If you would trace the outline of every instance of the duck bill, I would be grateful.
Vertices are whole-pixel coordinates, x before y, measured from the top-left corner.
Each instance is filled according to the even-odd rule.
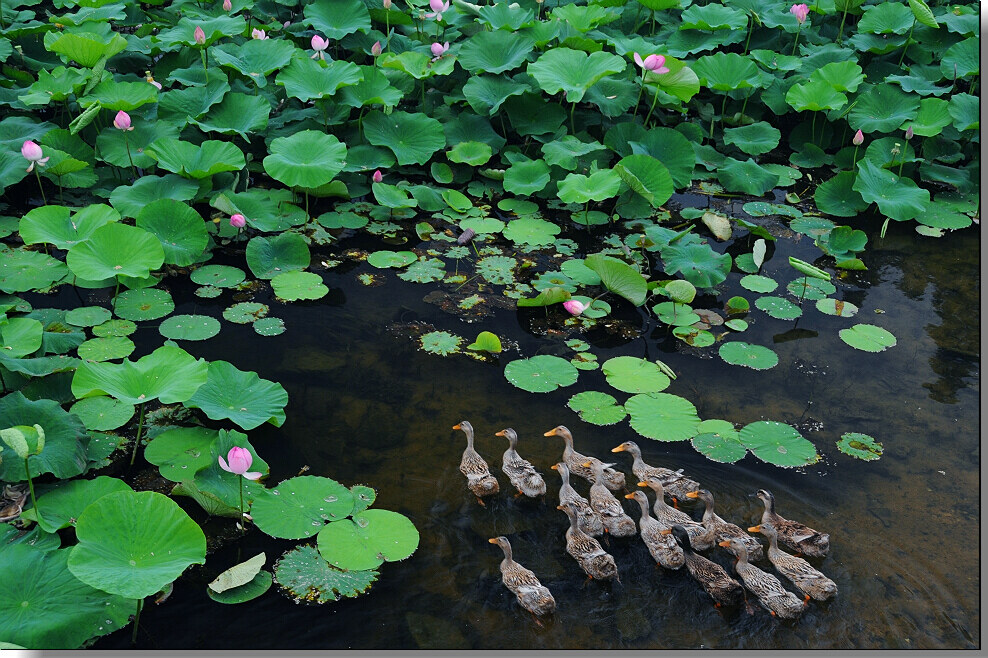
[[[557,432],[555,428],[545,433],[544,432],[544,436],[553,436],[557,435]]]
[[[749,527],[748,530],[750,532],[756,533],[761,531],[761,525],[756,525],[758,526]]]
[[[492,544],[496,544],[499,543],[497,538],[491,538],[487,541]]]
[[[505,432],[506,431],[502,430],[495,433],[495,436],[505,436]]]
[[[629,493],[624,496],[624,498],[628,499],[632,499],[635,497],[634,494],[635,493]]]
[[[558,465],[555,465],[555,464],[550,467],[553,470],[558,470]]]
[[[718,546],[726,548],[730,548],[730,542],[728,541],[722,541],[718,543]]]
[[[619,445],[611,450],[612,453],[622,452],[626,450],[623,445]]]
[[[461,429],[461,425],[459,424],[457,424],[452,427],[453,430],[457,430]]]
[[[649,485],[645,482],[639,482],[638,481],[637,486],[642,487],[646,487]]]
[[[699,496],[698,492],[694,491],[692,491],[685,494],[687,498],[698,498]]]

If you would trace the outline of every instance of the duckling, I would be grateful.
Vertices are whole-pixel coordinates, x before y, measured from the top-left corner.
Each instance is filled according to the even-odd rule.
[[[572,474],[577,475],[593,483],[594,477],[591,469],[582,465],[586,462],[601,462],[597,459],[580,454],[574,450],[572,434],[568,428],[560,425],[544,434],[544,436],[560,436],[566,442],[562,458],[569,468]],[[624,473],[608,468],[604,468],[604,486],[613,491],[619,491],[624,489],[626,482]]]
[[[769,523],[774,526],[778,534],[779,543],[793,550],[811,557],[825,557],[829,550],[829,534],[820,532],[798,522],[785,519],[776,513],[774,495],[766,489],[760,489],[755,494],[763,503],[765,507],[760,523]]]
[[[562,482],[559,493],[560,505],[568,502],[572,505],[577,516],[579,528],[588,535],[595,537],[604,534],[604,527],[600,516],[590,505],[587,499],[578,494],[569,481],[569,470],[564,462],[560,462],[550,467],[559,472]]]
[[[721,566],[694,552],[686,528],[677,523],[662,533],[671,533],[683,551],[686,568],[693,578],[699,582],[704,589],[715,601],[715,607],[719,607],[723,604],[730,605],[740,603],[743,597],[743,591],[740,584],[728,575]]]
[[[603,549],[597,540],[584,532],[580,529],[577,514],[573,504],[569,502],[563,502],[556,508],[564,511],[568,516],[570,523],[570,527],[566,532],[566,550],[579,564],[584,571],[591,579],[604,580],[619,579],[616,564],[613,557]]]
[[[746,533],[736,525],[725,521],[714,512],[714,500],[712,495],[706,488],[685,494],[689,498],[700,499],[705,503],[705,509],[701,523],[707,530],[709,539],[729,549],[735,556],[741,558],[738,554],[733,552],[730,543],[726,546],[722,543],[735,538],[745,546],[747,556],[751,559],[758,560],[764,557],[763,547],[756,539]]]
[[[532,498],[545,495],[547,490],[545,481],[530,462],[522,458],[515,449],[517,442],[517,433],[511,428],[507,428],[496,433],[497,436],[506,437],[509,441],[509,448],[504,452],[502,462],[502,470],[519,492],[516,497],[522,495]]]
[[[513,560],[511,545],[505,536],[488,539],[489,543],[500,545],[505,557],[500,564],[503,584],[515,594],[520,606],[537,617],[550,614],[555,611],[556,603],[549,589],[542,585],[533,572]]]
[[[636,527],[633,519],[625,513],[621,504],[606,487],[603,481],[604,477],[604,469],[614,465],[588,461],[582,465],[587,468],[591,468],[595,476],[595,482],[590,489],[590,506],[600,514],[606,532],[616,537],[624,537],[633,536],[636,532]]]
[[[763,522],[757,526],[748,528],[749,532],[760,532],[770,540],[770,545],[767,553],[769,559],[778,571],[795,585],[800,591],[816,600],[826,600],[836,595],[838,590],[836,583],[814,568],[807,562],[800,558],[781,551],[778,547],[778,532],[771,523]]]
[[[670,569],[678,569],[684,565],[684,553],[672,536],[662,534],[663,527],[654,519],[650,517],[648,500],[643,491],[636,491],[625,495],[626,499],[633,499],[640,505],[642,514],[639,521],[640,535],[656,563],[661,566]]]
[[[714,543],[714,539],[706,529],[683,512],[673,508],[665,503],[663,487],[660,480],[654,476],[649,476],[637,485],[641,487],[651,487],[656,494],[656,499],[652,509],[657,521],[666,529],[670,528],[675,524],[681,524],[689,534],[692,546],[696,550],[706,550],[712,547]]]
[[[728,540],[719,541],[719,546],[727,548],[739,558],[734,567],[745,587],[755,595],[763,607],[767,609],[771,615],[786,619],[795,619],[805,610],[806,601],[800,599],[790,592],[784,589],[780,581],[774,576],[748,563],[748,553],[745,543],[733,537]]]
[[[682,474],[682,469],[676,472],[666,468],[650,466],[642,460],[640,448],[635,442],[627,441],[612,449],[612,452],[629,452],[633,457],[632,471],[639,480],[643,481],[650,476],[655,477],[661,481],[666,494],[677,500],[684,501],[687,497],[688,492],[694,491],[700,488],[700,484]]]
[[[481,505],[486,506],[482,498],[499,493],[499,484],[495,477],[491,475],[487,462],[474,450],[474,431],[471,424],[467,421],[463,421],[453,426],[454,430],[461,429],[467,436],[467,446],[463,453],[459,469],[467,478],[467,486],[474,494]]]

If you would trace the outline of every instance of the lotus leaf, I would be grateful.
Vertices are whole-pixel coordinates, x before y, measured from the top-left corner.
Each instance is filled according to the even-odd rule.
[[[694,243],[690,244],[678,243],[667,247],[662,250],[662,257],[664,265],[664,271],[668,274],[682,273],[684,278],[698,288],[707,288],[717,285],[726,279],[731,267],[731,258],[729,254],[719,254],[707,245]]]
[[[774,291],[779,286],[775,280],[765,276],[754,274],[750,274],[741,278],[739,282],[742,287],[753,292],[762,293],[769,293]]]
[[[78,346],[77,353],[81,359],[98,362],[125,358],[135,351],[135,343],[126,337],[100,337],[83,342]]]
[[[235,287],[244,281],[246,277],[245,273],[238,268],[222,265],[205,265],[193,271],[190,276],[192,281],[200,285],[207,285],[219,287]]]
[[[818,300],[836,292],[836,287],[828,281],[824,281],[819,279],[805,277],[790,282],[787,286],[787,290],[793,295],[801,299]]]
[[[572,410],[578,412],[581,419],[591,424],[604,426],[616,424],[625,418],[627,414],[623,407],[617,403],[614,397],[607,394],[595,391],[585,391],[571,397],[567,404]]]
[[[687,305],[670,301],[657,304],[651,308],[660,321],[671,326],[687,326],[695,323],[701,321],[700,316],[693,312],[693,309]]]
[[[446,141],[442,126],[438,121],[421,113],[392,112],[389,116],[374,110],[363,121],[363,127],[367,140],[373,145],[387,147],[394,153],[398,163],[402,165],[415,164],[425,164],[438,151],[446,145]]]
[[[40,425],[44,431],[44,447],[40,454],[30,456],[28,463],[32,479],[43,473],[52,473],[60,479],[70,478],[83,472],[86,465],[84,441],[87,437],[84,426],[78,418],[63,410],[56,401],[48,399],[33,401],[27,399],[19,390],[0,398],[0,427],[5,428]],[[0,479],[9,483],[25,481],[24,461],[15,459],[0,460]]]
[[[509,382],[524,390],[535,393],[542,393],[554,391],[558,388],[574,384],[578,377],[578,370],[566,360],[559,357],[548,355],[540,355],[529,358],[512,361],[506,365],[504,373]]]
[[[305,23],[311,26],[329,40],[337,40],[355,32],[368,32],[371,27],[370,18],[367,8],[357,0],[326,0],[318,4],[308,5],[304,9]]]
[[[70,311],[66,315],[66,321],[70,324],[81,327],[94,327],[103,323],[110,319],[112,315],[110,311],[102,307],[94,306],[87,306],[83,307],[78,307]]]
[[[506,227],[502,230],[502,235],[516,244],[522,244],[536,246],[552,244],[555,240],[555,236],[561,231],[558,225],[533,216],[525,216],[520,218],[509,221]]]
[[[386,561],[401,561],[414,553],[419,543],[419,533],[408,518],[398,513],[386,510],[367,510],[353,515],[352,519],[345,519],[331,523],[320,531],[317,539],[318,551],[330,565],[341,569],[354,570],[374,569]]]
[[[757,66],[747,57],[734,53],[721,53],[700,57],[692,67],[701,84],[717,91],[728,91],[756,86],[760,84],[760,76]]]
[[[744,162],[731,158],[726,158],[724,164],[717,168],[717,178],[728,190],[756,196],[763,196],[778,184],[779,177],[775,174],[756,163],[750,158]]]
[[[723,343],[719,349],[719,356],[727,363],[748,367],[757,370],[767,370],[778,364],[778,355],[769,348],[738,341]]]
[[[288,395],[281,384],[260,378],[254,371],[243,372],[226,361],[218,360],[208,364],[208,376],[203,384],[190,397],[176,401],[183,402],[186,407],[200,409],[212,420],[230,419],[244,430],[251,430],[267,422],[279,428],[285,421],[284,407],[288,404]]]
[[[79,398],[101,395],[109,395],[119,400],[132,404],[140,404],[157,399],[166,404],[187,401],[207,380],[207,362],[203,359],[197,359],[178,347],[165,345],[134,362],[124,360],[121,364],[107,363],[81,363],[74,374],[71,387],[73,395]]]
[[[781,132],[766,122],[762,121],[741,127],[724,130],[724,141],[728,144],[733,144],[747,154],[756,155],[767,153],[778,146],[781,136]]]
[[[335,137],[318,131],[307,130],[295,133],[289,137],[282,137],[272,140],[268,156],[264,158],[263,163],[266,172],[281,183],[293,187],[315,188],[330,182],[343,168],[347,153],[346,146]]]
[[[286,232],[270,238],[262,236],[256,236],[249,241],[246,250],[246,260],[251,271],[258,279],[272,279],[282,272],[302,270],[308,266],[310,261],[309,249],[302,236],[292,232]]]
[[[295,600],[321,604],[330,601],[337,601],[344,597],[353,598],[367,591],[380,574],[374,570],[350,571],[337,569],[329,565],[313,546],[301,545],[285,553],[275,565],[274,574],[281,588],[292,596]]]
[[[862,159],[858,164],[858,175],[852,186],[867,203],[875,202],[883,214],[892,219],[899,221],[912,219],[925,212],[930,204],[930,192],[919,187],[911,179],[900,177],[891,171],[880,168],[868,160]]]
[[[722,420],[704,420],[699,425],[697,431],[699,432],[692,440],[692,444],[695,449],[713,461],[724,463],[735,463],[744,457],[747,453],[747,448],[741,443],[738,432],[730,422]]]
[[[237,147],[228,142],[207,140],[198,145],[168,137],[162,137],[153,142],[145,151],[164,169],[188,178],[203,179],[225,171],[238,171],[246,166],[244,155]]]
[[[268,317],[256,321],[251,325],[255,332],[262,336],[274,336],[282,334],[286,330],[284,322],[281,318]]]
[[[219,65],[232,68],[251,79],[258,87],[265,87],[267,83],[267,76],[274,71],[280,69],[289,63],[295,49],[292,43],[286,40],[274,39],[257,40],[251,39],[239,45],[232,43],[226,43],[210,48],[211,55]]]
[[[345,518],[353,508],[353,497],[348,489],[334,480],[317,476],[298,476],[282,482],[276,487],[257,497],[250,510],[257,527],[270,536],[285,539],[299,539],[314,536],[330,522]]]
[[[513,69],[525,62],[527,55],[533,51],[534,41],[531,37],[523,33],[511,33],[501,30],[490,32],[480,31],[464,42],[457,56],[459,64],[472,74],[485,73],[499,74]]]
[[[789,256],[789,265],[801,273],[808,277],[812,277],[817,279],[829,281],[831,277],[829,273],[799,259]]]
[[[167,339],[198,341],[212,338],[220,332],[220,324],[218,320],[209,316],[201,315],[175,315],[163,321],[159,326],[159,333]]]
[[[42,253],[17,249],[0,249],[0,291],[7,293],[27,292],[33,290],[42,290],[63,279],[69,271],[64,263]]]
[[[463,339],[460,337],[445,331],[434,331],[422,335],[419,339],[420,347],[426,352],[443,356],[447,356],[460,351],[459,347]]]
[[[589,54],[563,47],[558,47],[542,54],[537,61],[528,65],[527,70],[530,75],[535,78],[542,90],[551,95],[562,92],[566,92],[566,100],[571,103],[580,102],[587,90],[603,77],[624,71],[627,63],[621,58],[606,52],[594,52]]]
[[[754,455],[761,460],[785,468],[799,467],[816,463],[820,458],[813,444],[807,440],[794,428],[786,424],[773,421],[757,421],[744,426],[739,433],[740,442]]]
[[[339,89],[359,83],[363,77],[360,68],[351,62],[339,61],[323,63],[308,58],[296,52],[291,65],[283,69],[276,78],[276,84],[284,86],[286,94],[303,102],[333,97]]]
[[[416,261],[418,257],[411,251],[394,252],[386,250],[371,253],[366,260],[371,265],[379,269],[392,268],[402,268]]]
[[[665,393],[643,393],[631,397],[624,405],[631,417],[630,422],[633,429],[643,436],[665,442],[691,439],[696,433],[700,420],[692,403],[681,397]]]
[[[607,360],[602,366],[602,371],[606,377],[609,384],[618,390],[629,393],[648,393],[662,391],[670,385],[670,380],[654,362],[630,356],[618,356]]]
[[[610,291],[626,299],[636,306],[643,304],[647,293],[647,283],[642,275],[638,271],[619,259],[601,254],[591,254],[584,259],[585,265],[599,276],[603,285]]]
[[[855,217],[867,208],[868,204],[853,187],[856,179],[855,173],[845,171],[822,183],[817,187],[814,193],[814,200],[821,211],[828,214],[843,217]]]
[[[897,341],[894,335],[883,328],[868,324],[858,324],[850,328],[840,330],[839,335],[842,341],[856,349],[871,352],[881,352],[896,345]]]
[[[442,260],[435,258],[418,260],[402,271],[397,274],[398,278],[408,281],[419,283],[427,283],[441,280],[445,275],[445,264]]]
[[[234,604],[243,603],[259,597],[268,591],[272,584],[273,578],[271,573],[262,570],[257,572],[253,578],[245,584],[217,593],[211,588],[207,588],[207,595],[214,601],[225,604]]]
[[[266,555],[262,552],[250,559],[226,570],[209,583],[208,587],[212,592],[221,593],[250,583],[261,570],[266,561]]]
[[[135,217],[145,205],[162,198],[169,198],[181,201],[191,200],[196,194],[198,187],[195,183],[176,175],[170,174],[164,176],[144,175],[131,185],[122,185],[114,189],[110,197],[110,204],[124,217]]]
[[[198,471],[211,465],[214,459],[211,452],[211,446],[218,436],[218,431],[200,427],[180,427],[164,431],[153,438],[148,444],[144,454],[148,462],[159,467],[161,476],[174,482],[190,481]]]
[[[147,204],[137,215],[135,224],[158,238],[164,251],[165,263],[180,266],[187,266],[195,263],[202,254],[208,242],[208,235],[203,221],[197,212],[182,202],[171,199],[161,199]]]
[[[126,321],[144,321],[158,319],[171,313],[175,307],[171,295],[163,290],[150,288],[122,291],[115,299],[115,313]]]
[[[879,132],[888,133],[896,130],[906,122],[914,120],[919,112],[920,100],[918,95],[906,93],[891,85],[881,84],[870,88],[858,97],[856,105],[848,114],[848,122],[851,128],[869,133]]]
[[[479,166],[487,163],[490,159],[493,152],[491,146],[483,142],[473,141],[465,141],[457,144],[447,152],[447,157],[451,162],[467,164],[471,166]]]
[[[860,433],[845,433],[837,443],[838,449],[843,453],[864,461],[873,461],[879,459],[883,452],[883,446],[872,437],[868,435]]]
[[[25,244],[48,243],[59,249],[68,250],[73,246],[90,238],[95,230],[108,223],[118,221],[121,217],[114,209],[104,204],[93,204],[84,208],[74,209],[56,205],[43,206],[29,211],[20,219],[19,232]]]
[[[248,139],[249,134],[258,131],[262,131],[267,127],[271,106],[269,102],[263,97],[237,93],[228,93],[218,105],[213,106],[205,116],[192,122],[205,132],[216,132],[228,135],[238,135],[244,139]]]
[[[287,301],[308,300],[320,299],[330,291],[323,283],[322,277],[316,273],[299,271],[291,271],[276,275],[271,281],[272,288],[277,298]]]
[[[104,476],[100,476],[91,480],[74,480],[62,483],[38,498],[38,507],[43,509],[43,518],[39,521],[36,516],[34,508],[25,511],[20,518],[34,520],[45,532],[54,533],[59,529],[75,525],[77,519],[88,506],[103,496],[121,491],[133,491],[131,487],[120,479]]]

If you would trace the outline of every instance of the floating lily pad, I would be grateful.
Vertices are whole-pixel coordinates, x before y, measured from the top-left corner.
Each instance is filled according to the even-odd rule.
[[[323,298],[329,292],[329,288],[324,284],[321,275],[311,272],[291,271],[276,275],[271,281],[272,288],[277,298],[287,301],[312,300]]]
[[[481,259],[477,262],[476,269],[477,273],[490,283],[501,285],[506,285],[514,282],[514,268],[518,262],[513,258],[505,256],[488,256]]]
[[[93,479],[78,479],[60,483],[58,487],[39,497],[38,506],[42,511],[42,519],[39,521],[33,508],[24,512],[20,518],[34,520],[45,532],[55,533],[60,529],[75,525],[77,519],[89,505],[105,495],[122,491],[133,491],[130,486],[118,478],[100,476]]]
[[[786,424],[773,421],[757,421],[747,425],[739,431],[739,437],[742,444],[761,460],[785,468],[798,467],[816,463],[820,458],[813,444],[802,436],[797,430]]]
[[[770,316],[777,319],[794,319],[802,316],[802,310],[799,306],[784,298],[773,296],[764,296],[755,300],[755,306]]]
[[[739,282],[741,286],[750,291],[760,293],[769,293],[774,291],[779,286],[775,280],[765,276],[754,274],[750,274],[741,278]]]
[[[352,511],[353,499],[351,492],[341,484],[329,478],[317,476],[298,476],[282,482],[276,487],[257,497],[251,507],[251,514],[258,528],[270,536],[285,539],[299,539],[316,535],[329,522],[346,517]]]
[[[857,313],[858,307],[851,303],[831,298],[825,298],[816,301],[816,308],[823,313],[840,317],[851,317]]]
[[[700,316],[696,314],[690,306],[669,301],[670,302],[662,302],[652,307],[653,313],[654,311],[660,321],[671,326],[687,326],[695,323],[701,321]]]
[[[883,452],[883,446],[872,437],[868,435],[860,433],[845,433],[837,443],[838,449],[843,453],[865,461],[871,461],[879,459]]]
[[[217,430],[200,427],[179,427],[164,431],[153,438],[148,444],[144,454],[148,462],[158,467],[161,476],[174,482],[181,482],[192,480],[197,472],[211,465],[213,461],[211,446],[218,436]]]
[[[383,250],[371,253],[367,258],[367,262],[374,267],[381,269],[388,268],[402,268],[416,261],[419,258],[411,251],[394,252],[392,251]]]
[[[94,306],[79,307],[69,311],[66,315],[66,321],[74,326],[87,327],[93,327],[101,324],[107,321],[112,317],[112,313],[106,308]]]
[[[228,307],[223,312],[223,318],[231,322],[239,324],[250,324],[266,316],[270,310],[267,305],[255,302],[241,302]]]
[[[97,362],[120,359],[127,357],[135,350],[135,344],[128,337],[98,337],[84,342],[76,349],[79,357],[88,361],[97,361]]]
[[[273,581],[272,573],[261,570],[248,582],[244,584],[224,591],[220,593],[216,592],[210,588],[207,588],[207,595],[214,601],[225,604],[234,604],[243,603],[257,598],[266,593],[271,586]]]
[[[72,394],[79,398],[97,395],[108,395],[131,404],[140,404],[158,399],[165,404],[185,402],[206,382],[207,364],[204,359],[197,359],[180,348],[172,345],[163,345],[151,353],[142,357],[135,362],[124,360],[121,364],[81,362],[72,379]]]
[[[896,345],[897,341],[894,335],[883,328],[868,324],[858,324],[850,328],[840,330],[839,335],[842,341],[856,349],[871,352],[881,352],[888,348]]]
[[[827,296],[836,292],[836,288],[831,282],[813,278],[801,278],[787,283],[787,290],[796,297],[811,300],[820,300]]]
[[[422,335],[419,340],[421,347],[424,351],[442,356],[447,356],[460,351],[460,346],[463,339],[457,335],[442,331],[434,331]]]
[[[687,400],[675,395],[663,393],[646,393],[633,396],[624,405],[631,417],[630,422],[633,429],[643,436],[664,442],[686,440],[690,439],[696,434],[700,419],[697,415],[695,406]]]
[[[660,369],[656,364],[650,361],[630,356],[618,356],[610,359],[603,363],[602,370],[607,379],[608,384],[621,391],[629,393],[645,393],[662,391],[670,385],[671,381]]]
[[[219,333],[221,326],[219,321],[212,317],[201,315],[177,315],[166,319],[159,326],[159,333],[166,338],[177,340],[199,341],[211,338]]]
[[[729,421],[714,419],[702,421],[697,428],[698,433],[692,440],[692,444],[696,450],[711,460],[723,463],[734,463],[740,460],[747,454],[747,450],[740,440],[739,433]]]
[[[721,345],[719,352],[720,357],[727,363],[748,367],[758,370],[770,369],[778,364],[778,355],[769,348],[738,341],[731,341]]]
[[[87,430],[105,431],[117,429],[125,424],[133,417],[135,409],[133,405],[115,399],[107,396],[97,396],[80,400],[73,404],[69,411],[80,418]]]
[[[302,601],[320,604],[345,598],[353,598],[366,592],[379,575],[376,570],[347,571],[331,567],[313,546],[301,545],[285,553],[274,566],[274,576],[281,588],[298,602]]]
[[[237,286],[245,280],[246,276],[243,270],[235,267],[223,265],[207,265],[198,268],[191,273],[190,278],[194,283],[205,286],[212,286],[222,288],[228,288]]]
[[[303,270],[310,264],[310,253],[304,238],[299,234],[291,232],[286,232],[270,238],[263,236],[254,236],[248,243],[245,253],[247,264],[253,274],[260,279],[272,279],[279,274],[291,271]]]
[[[419,545],[419,532],[408,518],[396,512],[385,510],[371,509],[353,515],[352,519],[345,519],[331,523],[321,530],[317,538],[318,550],[330,565],[341,569],[364,570],[376,568],[385,561],[398,561],[408,558]]]
[[[552,355],[539,355],[530,358],[516,360],[507,364],[504,371],[505,378],[516,386],[524,390],[535,393],[542,393],[554,391],[558,388],[572,385],[577,381],[579,374],[578,370],[566,360]]]
[[[709,346],[715,343],[716,339],[710,331],[698,329],[690,326],[678,326],[673,329],[673,333],[678,339],[682,340],[690,346],[700,348]]]
[[[597,355],[589,352],[580,352],[570,359],[570,363],[575,366],[579,370],[597,370],[600,366],[597,359]]]
[[[740,332],[744,331],[748,328],[748,324],[746,321],[736,318],[725,321],[724,326],[735,331]]]
[[[493,353],[500,353],[502,350],[502,344],[499,337],[491,332],[487,331],[481,331],[474,342],[467,346],[467,349],[478,351],[483,351]]]
[[[511,220],[503,230],[501,235],[517,244],[522,244],[536,246],[553,244],[556,235],[561,231],[560,227],[548,221],[531,216],[527,216]]]
[[[260,571],[266,560],[266,555],[262,552],[250,559],[234,566],[221,573],[208,585],[208,589],[215,593],[221,593],[241,586],[251,582]]]
[[[255,321],[252,326],[255,332],[262,336],[275,336],[284,333],[286,329],[284,320],[280,318],[268,317]]]
[[[605,393],[594,391],[584,391],[571,397],[567,403],[572,410],[577,412],[583,421],[596,425],[612,425],[618,423],[626,417],[627,413],[623,407],[619,405],[614,397]]]
[[[123,319],[136,322],[154,320],[167,316],[176,309],[171,295],[166,291],[155,288],[142,288],[124,291],[118,294],[115,301],[115,314]]]
[[[445,263],[441,260],[437,258],[419,259],[410,265],[404,270],[397,275],[400,279],[417,283],[428,283],[441,280],[445,275]]]
[[[750,308],[749,302],[744,297],[734,296],[727,300],[725,307],[728,313],[747,313]]]
[[[129,320],[116,319],[110,320],[96,326],[92,329],[94,335],[98,337],[121,336],[128,336],[136,331],[136,324]]]
[[[229,419],[245,430],[251,430],[267,422],[278,428],[285,422],[284,408],[288,402],[288,395],[283,386],[279,383],[260,378],[255,372],[240,370],[227,361],[217,360],[209,363],[207,380],[184,403],[186,407],[201,409],[210,419],[217,420]]]

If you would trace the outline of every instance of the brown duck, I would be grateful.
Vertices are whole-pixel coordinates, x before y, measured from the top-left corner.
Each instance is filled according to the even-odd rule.
[[[488,539],[489,543],[500,545],[505,557],[500,564],[503,584],[515,594],[520,606],[538,617],[550,614],[555,611],[556,603],[549,589],[542,585],[533,572],[513,560],[511,545],[505,536]]]
[[[509,448],[504,452],[502,462],[502,470],[518,491],[518,495],[524,495],[531,498],[535,498],[546,494],[547,489],[545,481],[530,462],[522,458],[516,450],[517,440],[517,433],[511,428],[507,428],[496,433],[496,435],[507,438],[509,442]]]
[[[566,513],[570,522],[570,527],[566,532],[566,551],[573,557],[588,576],[593,579],[602,580],[618,579],[617,567],[613,557],[603,549],[597,540],[584,532],[579,528],[577,516],[573,504],[566,501],[557,507]]]
[[[639,481],[643,481],[650,477],[654,477],[661,481],[666,494],[680,501],[685,501],[689,492],[694,491],[700,488],[700,484],[682,474],[682,469],[675,471],[666,468],[650,466],[642,460],[640,448],[635,442],[627,441],[612,449],[612,452],[629,452],[633,458],[632,470]]]
[[[766,489],[760,489],[755,494],[763,503],[765,507],[760,523],[769,523],[773,525],[777,532],[779,543],[793,550],[811,557],[825,557],[829,550],[829,534],[820,532],[798,522],[786,519],[776,513],[774,495]]]
[[[571,504],[577,516],[579,528],[588,535],[595,537],[604,535],[604,526],[599,514],[591,507],[589,501],[580,495],[571,485],[569,479],[569,470],[564,462],[560,462],[550,467],[559,472],[562,482],[559,492],[559,500],[561,505],[567,503]]]
[[[724,543],[734,538],[743,544],[749,559],[760,560],[765,556],[762,545],[754,538],[737,525],[727,522],[714,512],[714,501],[713,496],[706,488],[686,494],[688,498],[696,498],[704,502],[705,508],[701,523],[707,530],[708,534],[707,538],[732,552],[737,558],[741,557],[735,552],[729,543],[726,547]]]
[[[674,524],[670,530],[663,530],[664,533],[671,533],[683,551],[686,568],[693,577],[715,601],[715,606],[739,604],[743,598],[743,591],[740,584],[728,575],[721,566],[694,552],[690,542],[690,538],[685,528],[679,524]]]
[[[816,600],[826,600],[836,595],[838,591],[836,583],[814,568],[807,562],[800,558],[781,551],[778,547],[778,533],[772,524],[763,522],[759,525],[749,528],[749,532],[760,532],[771,540],[768,552],[768,558],[778,571],[795,585],[800,591]]]
[[[486,505],[481,498],[497,494],[499,490],[499,484],[495,477],[491,474],[487,462],[474,450],[474,431],[471,424],[467,421],[462,421],[452,428],[462,430],[467,438],[467,446],[463,453],[459,469],[467,478],[467,486],[474,494],[481,505]]]
[[[597,459],[574,451],[572,433],[564,426],[560,425],[544,434],[546,436],[559,436],[564,440],[565,444],[562,461],[566,463],[572,474],[577,475],[593,483],[594,477],[591,469],[582,465],[587,462],[601,462]],[[604,468],[604,486],[613,491],[619,491],[625,488],[625,474],[610,468]]]

